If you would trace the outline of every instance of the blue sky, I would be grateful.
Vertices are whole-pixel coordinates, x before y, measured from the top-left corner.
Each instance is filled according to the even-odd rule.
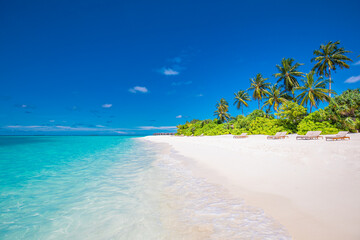
[[[284,57],[292,57],[298,62],[306,64],[299,69],[307,73],[312,67],[312,52],[325,42],[340,40],[343,47],[354,52],[348,55],[354,60],[349,70],[338,70],[333,76],[335,90],[339,93],[348,88],[360,88],[360,52],[359,1],[161,1],[90,1],[21,1],[0,1],[0,134],[149,134],[154,132],[173,131],[175,126],[193,118],[200,119],[214,118],[215,103],[223,96],[232,105],[234,91],[249,88],[249,79],[260,73],[274,82],[275,65]],[[254,100],[244,112],[248,113],[258,107]],[[241,112],[231,105],[230,113],[235,116]],[[344,83],[350,78],[353,83]]]

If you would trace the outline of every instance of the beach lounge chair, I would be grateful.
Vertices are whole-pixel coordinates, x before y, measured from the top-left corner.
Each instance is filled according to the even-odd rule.
[[[325,138],[327,142],[327,140],[342,140],[349,139],[350,141],[350,137],[346,136],[349,133],[346,131],[340,131],[339,133],[334,136],[328,136]]]
[[[281,139],[282,133],[283,132],[278,132],[274,135],[271,135],[267,136],[267,139]]]
[[[310,138],[315,139],[317,139],[322,138],[323,140],[323,136],[319,135],[321,134],[321,131],[314,131],[313,134],[314,135]]]
[[[324,137],[320,136],[321,132],[322,131],[309,131],[305,134],[307,135],[301,136],[297,136],[296,139],[299,140],[308,140],[319,139],[320,137],[322,138]]]
[[[287,132],[286,131],[284,132],[278,132],[274,135],[271,136],[271,135],[266,138],[268,139],[285,139],[286,137],[288,138],[287,134],[286,136]]]
[[[284,132],[282,132],[282,137],[283,139],[288,138],[290,137],[288,136],[286,131]]]
[[[300,135],[295,138],[298,140],[309,139],[312,134],[313,134],[313,131],[309,131],[304,135]]]
[[[247,136],[248,138],[247,133],[243,133],[240,135],[235,136],[232,138],[247,138]]]

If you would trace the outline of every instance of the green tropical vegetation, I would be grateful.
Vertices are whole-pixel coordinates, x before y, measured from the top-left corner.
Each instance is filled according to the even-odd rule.
[[[297,97],[300,104],[306,106],[310,103],[310,114],[312,111],[312,107],[318,108],[317,107],[320,101],[321,102],[325,101],[329,102],[330,98],[331,97],[326,94],[330,92],[335,94],[334,90],[330,90],[326,89],[326,84],[329,80],[324,80],[322,76],[315,80],[314,77],[314,73],[313,71],[305,75],[307,76],[303,79],[302,78],[303,84],[303,86],[296,87],[295,90],[298,90],[302,92],[297,96]]]
[[[240,109],[241,107],[242,113],[243,116],[243,106],[248,107],[248,103],[246,102],[250,101],[250,99],[249,95],[246,91],[242,90],[241,90],[236,93],[234,93],[235,97],[234,99],[235,99],[234,105],[236,104],[237,109]]]
[[[270,110],[272,106],[273,110],[274,108],[274,111],[278,112],[279,105],[287,101],[288,96],[281,88],[276,85],[278,84],[275,84],[270,87],[265,96],[265,100],[266,100],[263,106],[263,107],[268,106]]]
[[[215,116],[222,122],[223,122],[227,121],[230,117],[230,115],[228,113],[228,107],[229,109],[228,103],[223,97],[216,105],[217,110],[214,113]]]
[[[266,82],[269,79],[267,78],[263,78],[261,73],[258,73],[255,78],[250,79],[250,88],[247,90],[252,90],[253,92],[253,99],[258,100],[258,107],[260,111],[260,102],[262,99],[268,92],[269,87],[270,83]]]
[[[331,71],[335,71],[336,67],[343,68],[349,68],[345,61],[353,61],[344,54],[350,52],[339,46],[340,42],[336,41],[321,45],[319,50],[314,51],[315,57],[311,60],[316,62],[312,70],[306,74],[297,69],[304,64],[297,63],[291,58],[283,58],[280,65],[276,65],[278,72],[273,75],[277,82],[273,85],[259,73],[255,77],[250,79],[250,87],[246,90],[240,90],[234,94],[234,104],[238,110],[242,109],[242,115],[230,116],[228,102],[223,98],[215,104],[216,109],[214,113],[217,119],[195,120],[177,126],[177,135],[195,136],[204,135],[219,135],[230,134],[237,135],[242,133],[271,135],[283,130],[291,133],[304,134],[308,131],[322,131],[322,134],[334,134],[341,130],[356,132],[360,131],[360,89],[350,89],[337,96],[331,87]],[[252,97],[258,104],[258,108],[246,116],[243,113],[243,108],[248,106],[248,102],[251,101],[248,91],[252,92]],[[320,102],[328,102],[328,106],[318,109]],[[264,105],[260,105],[264,99]],[[313,113],[313,108],[317,109]]]
[[[283,58],[281,62],[281,65],[276,65],[277,70],[278,69],[279,73],[274,74],[275,77],[278,78],[277,83],[281,83],[285,90],[286,91],[290,93],[294,96],[294,91],[293,93],[294,88],[299,87],[299,83],[297,79],[299,77],[301,77],[305,74],[297,70],[300,66],[305,64],[295,63],[294,65],[294,59],[290,58],[286,59],[287,58]]]
[[[347,51],[343,48],[338,46],[340,43],[340,41],[332,42],[330,41],[325,45],[322,44],[318,50],[314,50],[313,54],[316,56],[310,60],[313,62],[316,62],[312,70],[317,72],[318,75],[322,76],[329,77],[329,97],[331,97],[331,82],[332,84],[331,71],[336,71],[336,67],[345,68],[349,69],[347,68],[351,67],[345,61],[353,61],[344,54],[351,52]]]

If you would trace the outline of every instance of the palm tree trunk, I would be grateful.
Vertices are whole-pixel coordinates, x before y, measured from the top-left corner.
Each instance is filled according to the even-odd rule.
[[[310,102],[310,114],[312,111],[312,104]]]
[[[329,96],[331,99],[331,71],[330,66],[328,67],[329,71]]]
[[[258,99],[258,107],[260,111],[260,99]]]

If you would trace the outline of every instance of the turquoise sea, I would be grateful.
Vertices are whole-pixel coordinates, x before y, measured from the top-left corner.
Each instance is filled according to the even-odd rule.
[[[151,144],[133,137],[103,136],[2,136],[0,140],[0,239],[174,239],[290,239],[285,229],[261,210],[245,205],[243,201],[232,197],[225,189],[209,183],[204,179],[195,176],[190,168],[186,167],[185,160],[178,156],[165,146]]]

